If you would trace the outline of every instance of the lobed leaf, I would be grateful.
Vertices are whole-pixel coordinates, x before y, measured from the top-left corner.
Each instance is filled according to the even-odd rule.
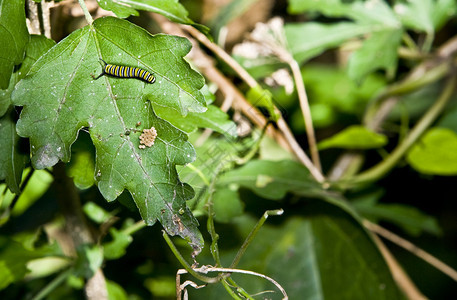
[[[209,34],[209,28],[203,25],[196,23],[189,18],[187,10],[176,0],[97,0],[98,4],[104,9],[114,12],[119,18],[126,18],[131,15],[138,16],[139,14],[137,10],[149,11],[161,14],[174,22],[191,25],[197,28],[206,34]]]
[[[235,123],[229,119],[228,115],[216,106],[210,104],[207,111],[202,113],[197,113],[191,112],[184,117],[176,114],[174,110],[164,106],[156,106],[155,111],[159,117],[167,120],[176,127],[187,133],[193,132],[199,128],[208,128],[225,135],[229,137],[236,137],[237,135]]]
[[[14,104],[24,106],[16,129],[21,136],[30,138],[33,165],[39,169],[52,166],[59,160],[70,161],[71,148],[81,128],[87,127],[96,150],[96,179],[100,192],[109,201],[113,201],[126,189],[131,193],[143,219],[150,226],[158,219],[170,235],[178,235],[187,239],[197,252],[203,243],[197,228],[198,223],[184,202],[193,196],[193,190],[179,180],[175,167],[179,164],[185,164],[195,160],[195,153],[185,134],[166,121],[157,117],[154,112],[153,105],[169,106],[184,116],[188,111],[205,112],[204,99],[200,91],[203,85],[203,78],[191,68],[183,58],[190,50],[191,45],[186,39],[174,36],[160,35],[152,36],[144,30],[126,21],[109,17],[96,20],[92,26],[87,26],[74,32],[40,58],[31,69],[27,77],[18,84],[13,94]],[[101,72],[99,57],[110,63],[148,69],[157,79],[152,85],[136,79],[119,78],[104,76],[96,81],[90,76]],[[142,130],[155,127],[158,135],[153,146],[141,150],[139,137]]]

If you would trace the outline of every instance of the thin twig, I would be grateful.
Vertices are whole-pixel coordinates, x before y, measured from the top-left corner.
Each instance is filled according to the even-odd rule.
[[[403,238],[393,233],[382,227],[367,220],[364,220],[363,225],[371,231],[381,236],[412,253],[428,263],[454,280],[457,281],[457,271],[446,264],[432,255]]]
[[[277,122],[278,127],[289,144],[293,151],[296,156],[303,165],[307,167],[313,177],[320,183],[324,183],[325,179],[319,169],[314,165],[306,154],[302,150],[302,149],[294,137],[290,129],[284,119],[281,117]]]
[[[81,205],[79,194],[72,179],[66,173],[65,165],[61,162],[58,162],[53,168],[53,173],[54,177],[53,188],[56,190],[57,198],[61,211],[65,218],[67,231],[71,238],[75,249],[79,246],[85,244],[94,244],[94,239],[86,222]],[[108,299],[108,296],[106,286],[106,281],[102,271],[99,267],[93,276],[89,278],[85,286],[85,291],[87,299],[92,300],[103,300]]]
[[[28,25],[29,33],[32,34],[37,34],[37,35],[41,34],[39,17],[38,16],[38,4],[36,3],[32,0],[27,0],[28,16]]]
[[[35,169],[31,168],[31,170],[30,170],[21,184],[20,188],[20,192],[16,194],[11,203],[9,207],[9,211],[12,211],[27,185],[27,184],[33,175],[35,171]]]
[[[291,55],[288,63],[291,68],[295,83],[299,100],[300,105],[303,115],[309,145],[312,159],[314,165],[321,173],[321,169],[322,171],[315,135],[309,103],[303,80],[300,68],[297,62],[296,62]]]
[[[246,70],[225,51],[217,45],[209,40],[205,35],[193,27],[186,25],[181,26],[195,38],[219,57],[231,67],[250,88],[254,88],[258,86],[257,82]]]
[[[427,299],[418,289],[398,262],[385,245],[382,241],[377,235],[372,235],[373,239],[384,258],[388,266],[395,281],[400,289],[406,297],[406,299],[417,300],[423,300]]]
[[[51,27],[50,14],[50,10],[54,5],[54,1],[47,2],[45,1],[41,1],[42,13],[43,24],[44,34],[47,38],[51,39]]]

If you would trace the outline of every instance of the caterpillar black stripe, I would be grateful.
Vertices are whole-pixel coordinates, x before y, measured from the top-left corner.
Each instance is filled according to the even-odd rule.
[[[155,77],[149,72],[140,68],[136,67],[132,67],[115,65],[106,63],[104,60],[100,59],[104,64],[102,72],[97,78],[93,76],[95,80],[99,78],[104,75],[108,75],[121,78],[137,78],[151,84],[155,82]]]

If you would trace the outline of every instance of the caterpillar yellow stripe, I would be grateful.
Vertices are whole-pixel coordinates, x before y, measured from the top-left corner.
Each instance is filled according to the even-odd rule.
[[[102,73],[98,76],[96,78],[94,77],[95,80],[99,78],[104,75],[108,75],[121,78],[137,78],[151,84],[155,82],[155,76],[148,71],[137,67],[122,66],[111,64],[106,63],[103,59],[99,59],[104,63]]]

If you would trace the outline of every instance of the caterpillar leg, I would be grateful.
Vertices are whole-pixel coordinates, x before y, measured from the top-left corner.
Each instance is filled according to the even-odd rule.
[[[103,62],[102,67],[102,72],[99,76],[95,77],[95,75],[91,74],[91,77],[95,80],[99,79],[101,76],[106,75],[105,68],[107,64],[104,60],[100,58],[100,61]]]

